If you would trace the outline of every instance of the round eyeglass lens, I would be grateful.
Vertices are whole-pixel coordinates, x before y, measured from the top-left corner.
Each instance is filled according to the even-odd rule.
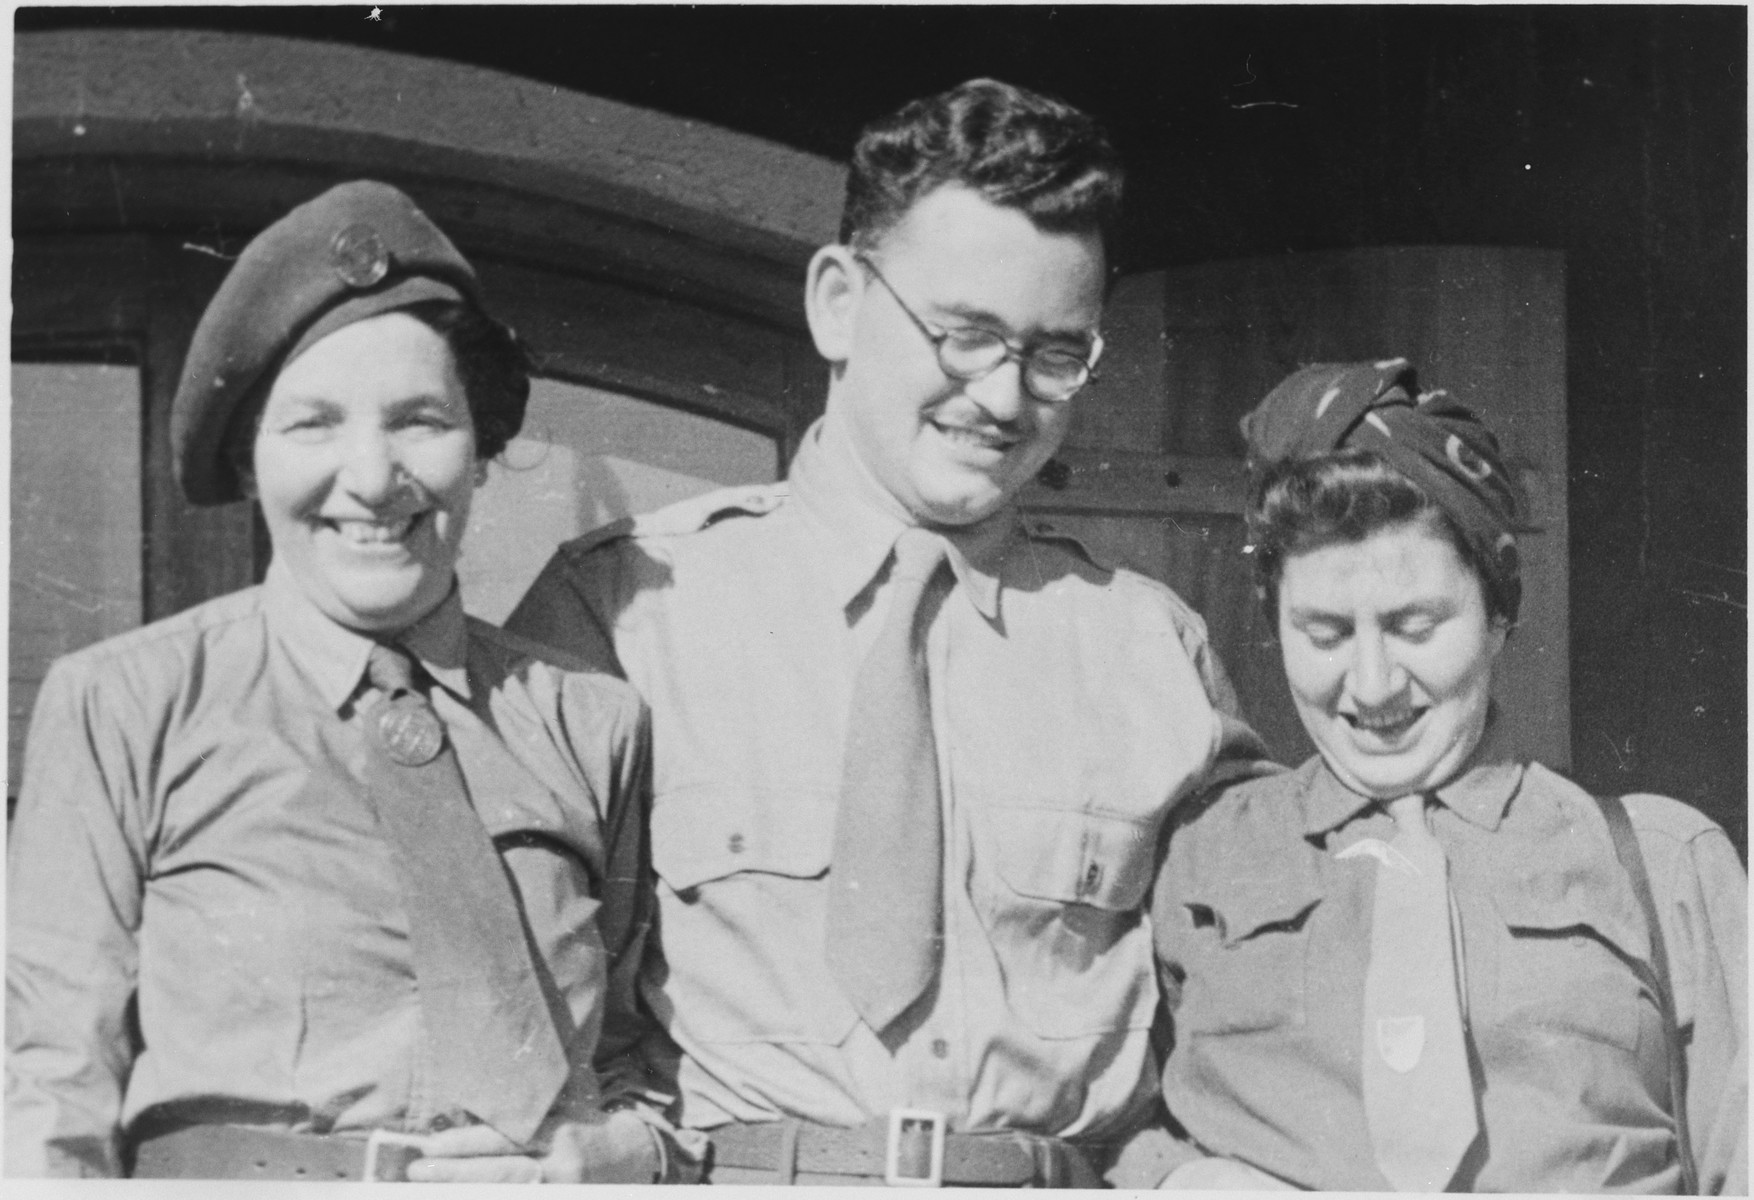
[[[940,345],[939,356],[947,373],[964,377],[971,377],[993,371],[1008,356],[1008,348],[1004,341],[989,331],[971,328],[948,331]]]
[[[1027,364],[1026,381],[1031,391],[1042,399],[1055,400],[1068,399],[1082,387],[1089,375],[1089,368],[1081,358],[1062,352],[1044,352],[1031,356]]]

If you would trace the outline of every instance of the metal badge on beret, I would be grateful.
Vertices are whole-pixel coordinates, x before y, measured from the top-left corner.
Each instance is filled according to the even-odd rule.
[[[388,755],[399,764],[410,767],[422,766],[435,759],[444,747],[445,737],[443,724],[427,703],[417,696],[403,696],[381,704],[373,722],[378,740]]]
[[[337,276],[350,287],[361,289],[372,287],[384,279],[388,273],[390,265],[390,255],[381,237],[370,224],[354,223],[344,228],[336,234],[331,244],[331,262]]]

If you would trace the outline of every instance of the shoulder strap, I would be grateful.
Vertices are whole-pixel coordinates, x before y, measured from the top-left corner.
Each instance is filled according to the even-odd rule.
[[[1625,804],[1619,797],[1596,796],[1609,828],[1617,857],[1628,875],[1647,923],[1654,980],[1646,980],[1657,1000],[1664,1025],[1672,1110],[1675,1120],[1684,1194],[1699,1195],[1697,1172],[1691,1149],[1686,1112],[1685,1066],[1673,997],[1672,980],[1657,909],[1644,862]]]
[[[682,535],[697,532],[734,513],[763,516],[782,506],[789,498],[789,486],[784,480],[773,483],[724,487],[675,502],[655,510],[622,517],[595,528],[564,544],[567,553],[576,557],[621,538]]]

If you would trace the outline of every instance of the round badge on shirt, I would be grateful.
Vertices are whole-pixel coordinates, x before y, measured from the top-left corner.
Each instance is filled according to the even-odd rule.
[[[404,766],[415,767],[430,763],[443,749],[445,736],[442,724],[436,714],[418,698],[408,697],[384,704],[376,719],[376,730],[380,743],[393,760]]]

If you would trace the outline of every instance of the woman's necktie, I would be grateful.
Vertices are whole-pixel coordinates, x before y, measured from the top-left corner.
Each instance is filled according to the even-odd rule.
[[[1411,795],[1389,804],[1397,834],[1379,858],[1368,970],[1365,978],[1362,1082],[1365,1111],[1379,1168],[1398,1191],[1443,1191],[1478,1132],[1476,1104],[1462,1021],[1445,854],[1427,824],[1424,795]]]
[[[371,651],[367,678],[384,695],[364,715],[370,743],[363,780],[401,873],[433,1097],[440,1108],[454,1104],[521,1144],[530,1140],[569,1075],[566,1055],[535,973],[517,901],[503,863],[474,809],[442,721],[414,682],[415,664],[401,648],[380,644]]]

